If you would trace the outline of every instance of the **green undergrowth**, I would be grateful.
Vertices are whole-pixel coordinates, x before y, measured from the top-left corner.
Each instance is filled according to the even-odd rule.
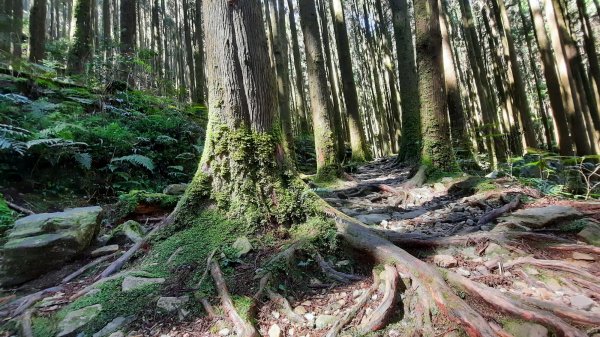
[[[15,214],[8,206],[2,195],[0,193],[0,239],[6,231],[10,229],[16,217]]]

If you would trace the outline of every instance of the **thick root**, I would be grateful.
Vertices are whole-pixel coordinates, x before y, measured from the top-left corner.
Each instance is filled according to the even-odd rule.
[[[288,300],[279,294],[271,290],[272,289],[267,289],[266,293],[268,294],[269,299],[278,304],[280,308],[286,317],[291,321],[295,323],[301,324],[305,321],[302,316],[294,312]]]
[[[329,263],[325,261],[321,255],[317,253],[315,256],[315,258],[321,269],[327,276],[337,281],[342,283],[347,284],[353,281],[359,281],[363,279],[362,277],[356,275],[348,274],[335,270]]]
[[[253,325],[247,321],[238,313],[230,296],[223,276],[219,266],[214,260],[210,266],[210,271],[215,283],[223,308],[234,325],[237,332],[237,336],[244,337],[259,337],[259,334]]]
[[[600,278],[599,278],[587,271],[582,269],[582,267],[570,264],[567,262],[555,260],[546,260],[536,259],[530,256],[525,257],[521,257],[511,261],[504,263],[503,266],[505,269],[509,269],[515,266],[524,264],[538,267],[548,269],[566,272],[586,278],[600,283]]]
[[[382,279],[385,284],[384,296],[382,301],[379,305],[367,319],[365,323],[360,325],[358,329],[361,335],[378,330],[385,327],[395,308],[397,288],[399,276],[396,268],[388,264],[389,265],[385,265],[385,270],[382,274]]]
[[[585,332],[579,330],[570,325],[560,318],[550,313],[545,312],[526,305],[522,302],[518,300],[510,299],[497,290],[474,282],[452,272],[448,271],[445,278],[452,284],[459,288],[463,289],[470,294],[481,299],[491,306],[503,312],[520,318],[526,321],[533,321],[552,328],[556,331],[559,336],[576,337],[586,337]]]
[[[326,207],[324,212],[335,219],[340,236],[352,247],[366,252],[380,263],[394,263],[401,266],[403,270],[408,270],[411,276],[426,289],[429,296],[441,312],[454,322],[460,325],[466,331],[469,336],[495,336],[496,334],[485,319],[452,291],[437,271],[433,267],[411,255],[373,232],[367,227],[356,220],[348,217],[334,209]]]

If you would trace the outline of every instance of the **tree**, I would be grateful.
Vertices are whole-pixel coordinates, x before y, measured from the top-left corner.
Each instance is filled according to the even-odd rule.
[[[334,112],[330,98],[330,93],[327,78],[317,15],[316,5],[314,0],[302,0],[299,5],[301,24],[304,37],[304,41],[306,52],[306,59],[308,78],[308,84],[310,96],[315,145],[318,175],[324,178],[330,177],[332,173],[337,175],[338,167],[338,163],[336,155],[336,145],[330,120],[330,117]]]
[[[73,45],[69,53],[68,68],[69,72],[73,74],[82,74],[88,61],[89,61],[92,55],[92,36],[91,13],[91,0],[78,0],[75,9],[75,33]]]
[[[137,19],[136,0],[121,0],[120,9],[120,47],[121,57],[125,58],[121,65],[121,79],[129,83],[130,87],[135,84],[131,67],[127,64],[131,64],[136,44],[136,33]]]
[[[29,26],[30,30],[30,51],[29,60],[32,62],[38,62],[44,59],[45,55],[46,29],[47,0],[34,0],[34,2],[30,12]]]
[[[359,106],[358,95],[353,72],[352,56],[351,56],[343,4],[341,0],[330,0],[333,17],[333,24],[339,56],[339,62],[342,80],[342,89],[346,106],[352,153],[352,159],[359,162],[371,159],[370,151],[367,146],[364,129],[359,111]]]

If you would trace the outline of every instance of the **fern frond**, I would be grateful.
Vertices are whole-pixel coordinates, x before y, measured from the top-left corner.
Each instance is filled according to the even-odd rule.
[[[130,155],[112,159],[110,163],[115,163],[124,162],[143,167],[150,171],[154,170],[155,166],[152,160],[146,156],[134,154],[135,155]]]
[[[75,161],[81,165],[84,169],[90,170],[92,165],[92,158],[91,154],[87,153],[74,153],[73,157]]]
[[[23,142],[7,138],[0,136],[0,151],[5,150],[13,151],[19,153],[20,155],[24,155],[26,148],[25,144]]]
[[[31,132],[25,129],[10,125],[4,124],[0,124],[0,133],[7,135],[12,135],[22,137],[28,136],[32,134]]]

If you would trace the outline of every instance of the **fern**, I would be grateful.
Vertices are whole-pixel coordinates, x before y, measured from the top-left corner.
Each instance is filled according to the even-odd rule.
[[[26,144],[23,141],[19,140],[30,136],[31,132],[25,129],[20,128],[12,125],[0,124],[0,151],[4,150],[13,151],[18,153],[23,156],[27,148]]]
[[[88,170],[90,170],[92,165],[92,158],[91,154],[87,153],[74,153],[72,158],[84,168]]]
[[[134,154],[135,155],[130,155],[122,157],[112,159],[110,163],[119,163],[124,162],[143,167],[150,171],[154,170],[155,166],[152,160],[146,156]],[[110,169],[114,171],[113,167]]]
[[[60,138],[46,138],[44,139],[37,139],[29,141],[25,143],[28,149],[37,146],[42,145],[55,148],[57,147],[66,148],[84,146],[88,146],[88,144],[81,142],[75,142],[67,140]]]

